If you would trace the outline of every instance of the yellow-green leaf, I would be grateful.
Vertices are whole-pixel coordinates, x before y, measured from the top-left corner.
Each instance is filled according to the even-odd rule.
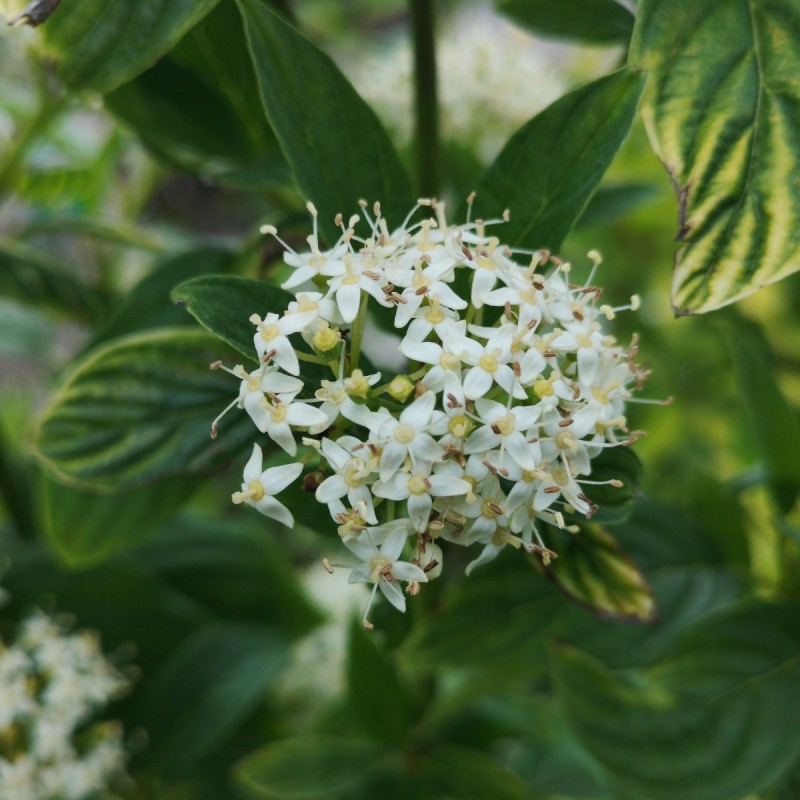
[[[797,171],[800,158],[800,59],[800,5],[794,0],[641,0],[629,59],[634,67],[651,72],[650,89],[642,111],[653,148],[666,167],[676,192],[679,206],[678,240],[685,243],[675,256],[672,299],[677,314],[703,313],[733,302],[800,269],[800,182]]]
[[[628,619],[641,622],[652,622],[656,615],[656,607],[652,592],[644,576],[608,531],[596,524],[583,524],[577,533],[563,534],[561,543],[556,544],[555,531],[548,542],[558,553],[558,558],[542,569],[566,595],[602,618]]]

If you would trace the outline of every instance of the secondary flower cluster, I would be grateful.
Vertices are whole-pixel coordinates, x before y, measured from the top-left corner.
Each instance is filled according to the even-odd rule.
[[[107,788],[109,781],[122,773],[125,759],[120,728],[116,723],[90,723],[94,714],[126,687],[127,682],[105,658],[94,635],[88,632],[70,634],[45,614],[36,613],[21,624],[16,640],[9,646],[0,645],[0,797],[22,800],[83,800]]]
[[[307,471],[302,487],[328,508],[343,543],[355,557],[351,567],[351,582],[367,582],[393,605],[404,611],[405,595],[441,574],[444,543],[482,548],[467,572],[509,546],[539,553],[546,562],[554,556],[541,539],[539,522],[568,528],[568,515],[592,516],[591,461],[605,449],[630,444],[637,436],[626,428],[625,404],[647,375],[634,364],[636,345],[624,350],[603,327],[620,309],[599,303],[601,290],[591,283],[600,255],[588,254],[594,265],[585,283],[573,283],[570,266],[545,252],[511,250],[488,230],[509,218],[447,226],[443,204],[422,199],[398,229],[390,230],[378,204],[347,220],[336,217],[341,236],[329,250],[319,248],[316,209],[308,204],[315,225],[305,253],[286,247],[285,261],[293,270],[283,286],[295,296],[280,313],[253,314],[254,345],[261,367],[252,371],[223,367],[241,379],[239,395],[231,404],[244,409],[262,432],[294,459],[300,437],[303,450],[298,461],[264,469],[262,449],[256,444],[233,502],[251,504],[264,514],[291,526],[293,515],[275,496]],[[382,381],[380,373],[362,369],[364,326],[370,309],[383,314],[402,335],[397,346],[408,361],[410,373]],[[309,373],[329,369],[328,379],[311,380]],[[417,223],[410,220],[421,208],[428,214]],[[261,230],[277,237],[273,226]]]

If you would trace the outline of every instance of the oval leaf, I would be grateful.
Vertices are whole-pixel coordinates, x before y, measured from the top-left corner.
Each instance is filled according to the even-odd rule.
[[[43,480],[43,492],[42,505],[45,537],[62,560],[70,566],[84,566],[101,561],[113,553],[130,547],[146,539],[163,523],[173,515],[200,484],[195,476],[175,476],[128,491],[102,494],[61,484],[46,476]]]
[[[456,798],[460,800],[483,800],[488,797],[497,800],[524,800],[532,796],[523,782],[497,761],[486,754],[479,751],[451,745],[437,747],[431,750],[429,756],[422,765],[420,778],[427,791],[426,796]]]
[[[57,15],[42,30],[48,49],[55,57],[61,77],[68,84],[101,92],[110,91],[144,71],[166,52],[220,0],[62,0]]]
[[[37,454],[65,480],[108,490],[136,485],[171,475],[201,474],[239,454],[254,438],[254,427],[244,413],[233,411],[222,423],[218,439],[210,439],[210,423],[237,394],[237,382],[225,373],[209,370],[209,363],[229,355],[219,341],[204,332],[181,329],[161,329],[117,340],[99,349],[80,362],[51,401],[38,426],[35,443]]]
[[[412,720],[414,710],[408,689],[401,680],[394,663],[375,640],[375,636],[366,632],[360,622],[353,620],[350,627],[348,653],[348,681],[350,701],[363,726],[379,741],[398,743],[402,741]]]
[[[625,619],[641,622],[653,622],[657,613],[653,594],[643,575],[608,531],[597,525],[584,524],[576,534],[562,533],[560,544],[555,544],[555,538],[551,536],[551,544],[558,553],[558,558],[551,561],[544,571],[565,594],[602,618]],[[534,563],[539,564],[538,558]]]
[[[485,216],[500,214],[506,207],[511,211],[510,220],[503,228],[504,241],[517,246],[558,250],[566,235],[580,216],[611,161],[629,133],[645,83],[645,77],[628,69],[624,69],[584,86],[562,97],[531,120],[514,135],[478,183],[476,208]]]
[[[249,319],[255,312],[263,317],[267,313],[282,314],[294,297],[289,292],[260,281],[236,277],[218,276],[208,276],[189,280],[177,286],[171,294],[173,301],[185,304],[188,311],[208,330],[215,334],[240,353],[252,361],[258,362],[253,340],[256,329]]]
[[[287,657],[287,644],[266,629],[252,625],[225,623],[203,628],[179,646],[168,658],[148,688],[143,704],[141,723],[146,729],[158,762],[170,773],[184,773],[206,756],[217,750],[252,710],[263,702],[270,684],[275,680]]]
[[[374,113],[355,91],[328,56],[257,0],[238,0],[245,22],[250,50],[255,67],[265,112],[293,171],[299,190],[318,207],[320,224],[329,241],[334,242],[341,233],[334,224],[335,215],[342,212],[347,217],[358,209],[358,200],[379,201],[390,223],[399,224],[411,208],[413,202],[409,180],[387,135]]]
[[[800,81],[800,51],[797,47],[797,32],[800,28],[800,6],[793,0],[735,0],[727,1],[641,0],[630,56],[631,63],[651,72],[651,89],[642,110],[652,146],[670,175],[679,203],[678,240],[687,243],[675,255],[672,298],[676,314],[703,313],[733,302],[800,269],[800,181],[791,178],[800,159]]]
[[[572,0],[568,3],[558,0],[499,0],[497,7],[499,11],[534,33],[557,38],[605,44],[627,43],[630,39],[634,23],[634,16],[629,10],[615,0]]]
[[[552,648],[551,663],[557,695],[572,729],[585,748],[628,789],[654,800],[738,800],[773,782],[800,756],[800,639],[796,622],[798,608],[751,604],[738,605],[703,620],[676,651],[656,668],[629,678],[615,673],[581,652],[563,647]]]
[[[255,796],[280,800],[303,800],[364,797],[363,789],[374,773],[375,762],[382,753],[380,747],[369,741],[339,737],[306,736],[275,743],[251,755],[238,765],[236,775],[241,784]]]

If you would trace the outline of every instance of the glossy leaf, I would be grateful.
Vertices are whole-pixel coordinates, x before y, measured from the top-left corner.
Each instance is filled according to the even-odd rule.
[[[334,224],[335,214],[342,213],[345,218],[358,211],[358,201],[363,198],[369,202],[380,201],[391,226],[399,224],[411,208],[413,200],[407,175],[385,131],[372,110],[357,94],[330,58],[258,0],[238,0],[244,19],[250,49],[266,114],[293,171],[298,188],[318,209],[321,229],[332,244],[341,233]]]
[[[800,183],[788,179],[800,158],[800,84],[794,79],[800,70],[800,56],[795,39],[800,26],[800,6],[792,0],[733,0],[721,3],[711,0],[641,0],[629,63],[651,73],[651,89],[642,110],[652,146],[668,171],[678,199],[678,240],[685,243],[675,256],[672,299],[677,314],[702,313],[724,306],[800,269]]]
[[[535,34],[557,38],[603,44],[628,43],[633,29],[634,16],[627,8],[614,0],[573,0],[569,4],[558,0],[498,0],[497,5],[498,10]]]
[[[127,491],[102,494],[61,484],[44,475],[42,482],[42,507],[45,537],[61,559],[68,565],[81,567],[101,561],[113,553],[129,548],[152,535],[158,527],[173,515],[199,485],[197,477],[176,476]]]
[[[629,133],[645,83],[645,77],[629,69],[624,69],[586,85],[560,98],[515,133],[478,183],[475,209],[482,217],[499,216],[505,208],[510,209],[510,220],[502,229],[503,241],[513,245],[558,250],[567,234],[581,214],[614,156]]]
[[[304,736],[277,742],[249,756],[237,766],[236,775],[242,786],[254,796],[279,800],[333,800],[366,796],[363,788],[373,777],[377,761],[383,753],[381,748],[373,742],[339,736],[335,737]]]
[[[99,291],[85,284],[74,274],[65,270],[62,264],[49,256],[27,245],[0,238],[0,294],[28,304],[73,315],[82,320],[92,320],[103,306],[103,296]]]
[[[617,618],[643,622],[652,622],[657,614],[652,592],[644,576],[622,549],[608,530],[593,524],[581,524],[578,533],[564,533],[560,538],[559,544],[555,544],[555,539],[549,540],[550,546],[558,552],[558,558],[552,560],[548,567],[541,567],[561,591],[602,618]]]
[[[41,29],[49,51],[55,58],[60,76],[71,86],[103,92],[110,91],[147,69],[165,53],[195,24],[212,9],[218,0],[62,0],[56,17]]]
[[[797,456],[800,451],[800,425],[796,414],[782,394],[770,361],[770,354],[756,329],[738,325],[726,328],[729,346],[738,383],[742,390],[740,394],[747,420],[746,428],[753,446],[760,456],[770,491],[784,515],[792,508],[800,492],[800,463]]]
[[[350,702],[362,725],[375,739],[389,743],[401,743],[412,718],[413,710],[412,701],[407,687],[401,680],[389,654],[384,651],[375,640],[374,633],[367,633],[359,621],[353,620],[350,625],[347,672]]]
[[[180,329],[160,329],[119,339],[95,351],[77,365],[53,397],[38,426],[35,444],[39,457],[65,480],[104,489],[129,487],[173,475],[202,474],[236,456],[252,444],[254,428],[244,412],[233,411],[222,422],[217,440],[210,439],[210,423],[237,394],[237,381],[223,372],[209,370],[209,364],[219,358],[231,357],[218,340],[203,332]]]
[[[268,313],[282,314],[294,297],[289,292],[261,281],[235,277],[211,276],[193,279],[178,286],[172,293],[173,302],[185,304],[187,310],[208,330],[215,334],[244,356],[257,363],[257,355],[252,341],[257,328],[248,319],[255,313],[262,317]]]
[[[263,702],[270,686],[283,666],[287,655],[286,644],[267,629],[250,625],[226,623],[204,628],[174,650],[150,684],[142,703],[141,723],[147,731],[158,761],[169,774],[185,772],[217,749],[231,735],[250,712]]]
[[[795,712],[800,704],[800,637],[796,626],[798,608],[752,603],[734,606],[700,622],[694,630],[690,629],[673,654],[649,671],[628,676],[615,673],[583,653],[561,646],[551,650],[551,660],[557,695],[571,727],[587,751],[610,771],[624,788],[656,800],[670,800],[678,794],[687,800],[737,800],[775,781],[800,755],[800,717]]]

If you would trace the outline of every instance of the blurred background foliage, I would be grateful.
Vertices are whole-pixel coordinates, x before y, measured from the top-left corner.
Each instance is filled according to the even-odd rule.
[[[298,525],[291,533],[230,505],[247,443],[232,430],[216,469],[113,492],[69,484],[31,455],[32,431],[66,372],[123,336],[168,328],[196,337],[197,323],[168,294],[188,278],[219,272],[278,282],[281,252],[256,232],[265,220],[296,237],[305,237],[304,204],[274,135],[265,122],[236,4],[222,0],[148,69],[101,86],[71,90],[60,80],[42,46],[57,15],[38,32],[21,26],[0,30],[0,452],[2,580],[12,599],[0,612],[4,631],[34,606],[71,614],[80,625],[100,631],[105,649],[138,668],[139,678],[129,696],[110,711],[127,726],[134,785],[120,790],[127,797],[195,800],[243,797],[668,798],[798,797],[798,645],[800,437],[800,332],[797,279],[789,278],[711,316],[673,318],[669,284],[677,222],[676,198],[638,120],[560,254],[582,270],[593,247],[605,256],[599,280],[610,303],[641,294],[641,311],[616,320],[621,342],[638,331],[652,398],[675,398],[671,406],[634,406],[631,424],[648,432],[635,449],[645,467],[631,516],[609,527],[611,563],[636,565],[626,580],[602,571],[586,579],[620,597],[581,596],[603,619],[568,600],[525,560],[509,557],[436,587],[405,618],[377,613],[374,636],[350,623],[362,597],[322,571],[318,555],[330,547],[327,512],[290,491]],[[589,44],[533,37],[487,6],[453,0],[437,4],[443,130],[443,195],[455,210],[511,133],[561,94],[624,63],[625,28]],[[406,4],[396,0],[306,1],[272,4],[332,56],[384,122],[406,165],[413,166],[411,64]],[[659,617],[648,625],[620,620],[622,598],[639,591],[655,597]],[[196,423],[205,427],[229,399],[214,386]],[[9,17],[23,5],[5,0]]]

